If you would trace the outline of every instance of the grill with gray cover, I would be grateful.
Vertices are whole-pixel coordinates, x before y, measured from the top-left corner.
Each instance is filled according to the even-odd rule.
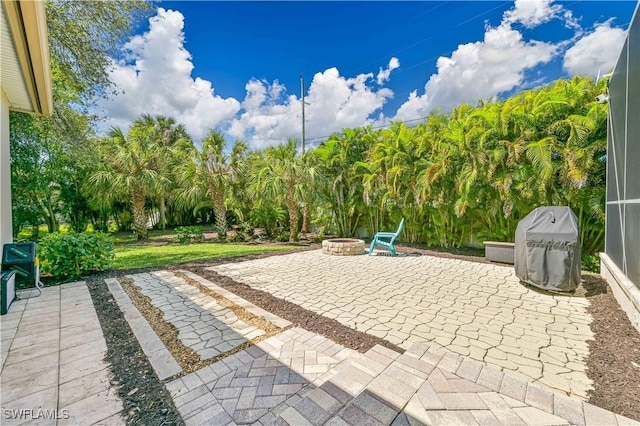
[[[578,223],[577,217],[569,207],[538,207],[519,222],[516,231],[515,240],[514,264],[516,276],[522,281],[546,290],[563,291],[574,291],[581,281],[581,254]]]

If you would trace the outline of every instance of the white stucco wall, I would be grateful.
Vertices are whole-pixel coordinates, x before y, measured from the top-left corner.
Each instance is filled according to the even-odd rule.
[[[9,102],[0,86],[0,248],[3,243],[12,242],[12,225],[11,202],[11,174],[10,153],[9,130]]]

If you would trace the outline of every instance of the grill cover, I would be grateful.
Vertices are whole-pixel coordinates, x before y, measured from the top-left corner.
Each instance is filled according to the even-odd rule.
[[[538,207],[519,222],[516,231],[515,240],[514,264],[516,276],[522,281],[546,290],[563,291],[574,291],[581,281],[581,255],[577,217],[569,207]]]

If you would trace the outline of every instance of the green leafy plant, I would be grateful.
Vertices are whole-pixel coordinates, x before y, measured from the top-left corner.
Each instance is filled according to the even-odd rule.
[[[275,237],[275,241],[280,242],[286,242],[290,241],[290,232],[288,231],[282,231]]]
[[[187,244],[195,242],[200,242],[204,240],[203,228],[199,226],[186,226],[184,227],[179,227],[175,228],[176,237],[173,239],[177,242],[183,244]]]
[[[84,275],[93,272],[103,271],[109,269],[114,258],[114,250],[111,238],[108,234],[96,232],[72,233],[56,233],[50,234],[43,238],[38,245],[38,254],[41,261],[41,268],[43,273],[50,273],[53,277],[62,279]]]
[[[262,228],[267,237],[272,237],[274,234],[277,226],[279,222],[284,222],[287,217],[287,211],[280,207],[272,205],[267,205],[253,209],[250,213],[250,219],[252,224],[256,227]]]
[[[310,238],[312,242],[317,243],[318,243],[322,242],[326,235],[325,228],[324,226],[319,226],[316,231],[316,232],[312,234]]]
[[[253,234],[254,230],[250,223],[243,222],[238,225],[235,229],[234,236],[227,237],[227,241],[232,242],[250,242],[253,238]]]
[[[243,231],[238,231],[232,236],[228,236],[227,239],[228,242],[248,242],[252,240],[252,236],[247,233]]]
[[[598,256],[588,255],[583,255],[581,261],[582,259],[582,270],[599,273],[600,271],[600,259]]]
[[[324,239],[324,234],[320,233],[314,233],[311,237],[311,241],[314,243],[319,243],[323,241]]]

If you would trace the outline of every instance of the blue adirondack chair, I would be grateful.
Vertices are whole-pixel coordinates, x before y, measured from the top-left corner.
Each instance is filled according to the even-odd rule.
[[[379,246],[384,248],[390,251],[392,256],[397,256],[394,244],[396,240],[402,232],[404,225],[404,217],[400,223],[399,227],[395,233],[389,232],[380,232],[376,233],[371,243],[369,251],[369,255],[373,254],[374,247]]]

